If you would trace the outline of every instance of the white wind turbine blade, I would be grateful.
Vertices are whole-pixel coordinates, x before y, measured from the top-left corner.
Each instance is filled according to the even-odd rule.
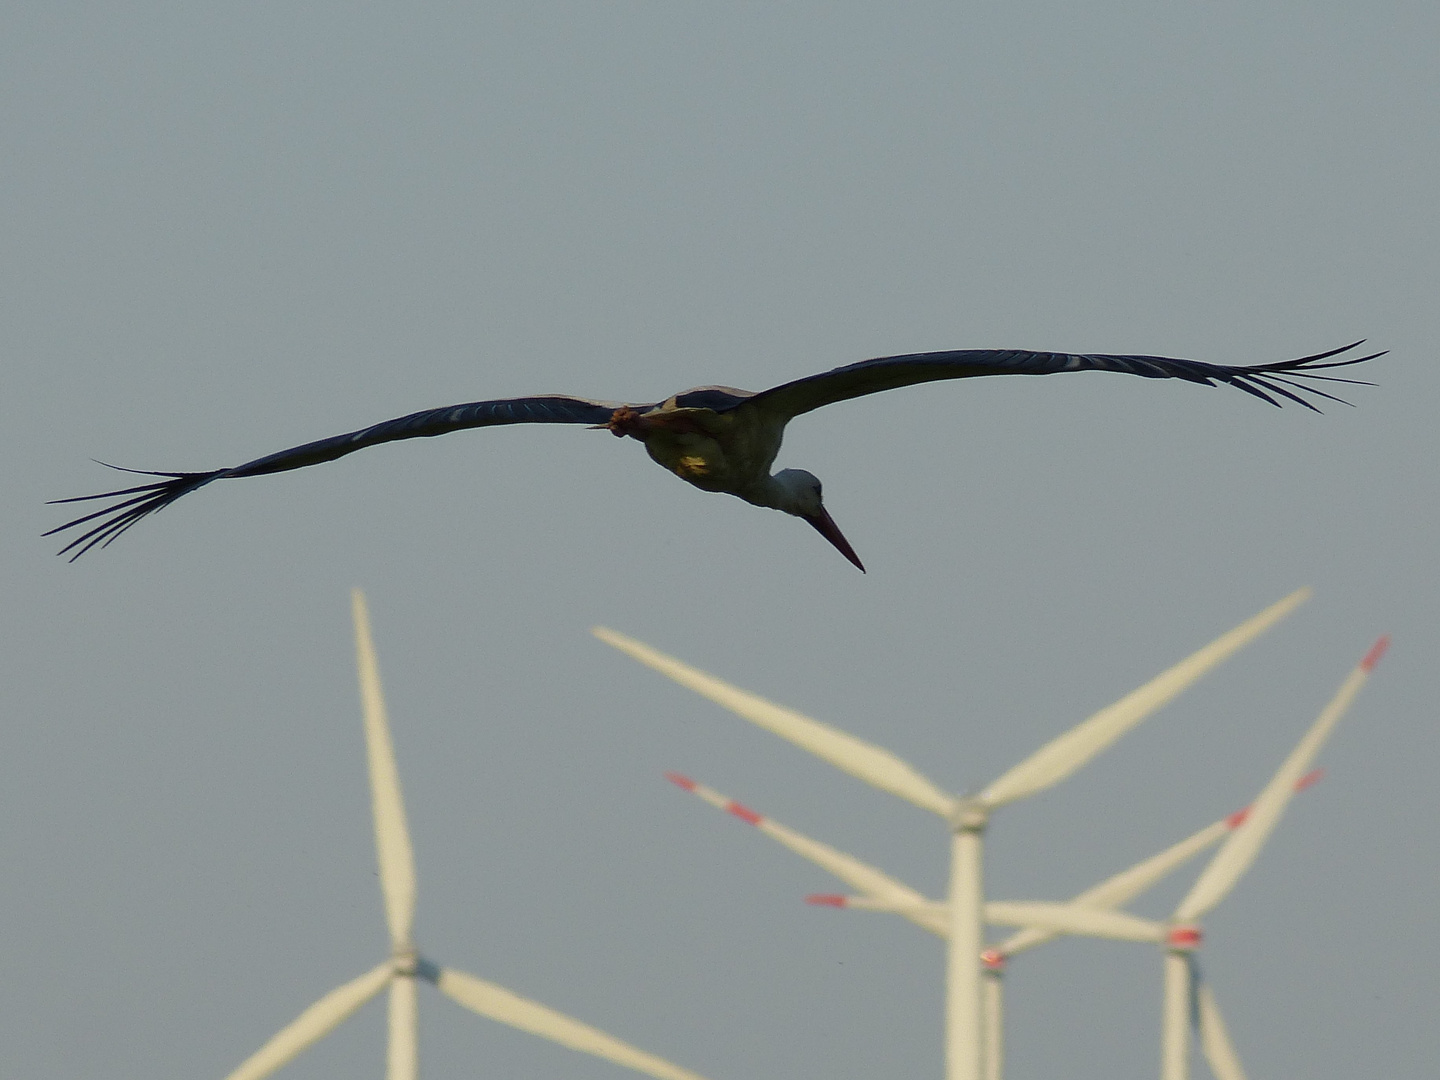
[[[1077,905],[1034,902],[987,902],[984,907],[984,920],[991,925],[1033,926],[1072,935],[1152,943],[1165,940],[1166,928],[1164,924],[1124,913]]]
[[[947,818],[957,801],[893,753],[828,725],[733,686],[624,635],[602,626],[591,629],[596,637],[673,680],[864,781]]]
[[[386,961],[365,974],[335,989],[310,1006],[228,1076],[225,1080],[259,1080],[279,1069],[336,1027],[382,990],[394,975],[392,964]]]
[[[867,895],[851,896],[840,894],[811,894],[804,899],[807,904],[915,916],[926,916],[942,924],[948,924],[948,905],[942,902],[923,899],[914,900],[885,898]]]
[[[987,915],[1010,915],[1010,921],[988,920],[995,924],[1012,925],[1017,917],[1023,926],[1026,916],[1065,924],[1066,928],[1076,925],[1069,909],[1079,906],[1109,912],[1135,898],[1196,855],[1219,842],[1225,834],[1239,827],[1251,812],[1249,806],[1203,828],[1182,841],[1077,895],[1064,906],[1064,914],[1056,915],[1057,905],[1026,905],[1022,902],[992,902],[986,909]],[[949,909],[946,903],[929,900],[910,888],[888,878],[890,884],[902,890],[883,893],[852,880],[847,882],[865,891],[865,896],[854,897],[835,894],[811,894],[805,901],[812,905],[896,913],[943,938],[949,937]],[[992,950],[1001,957],[1009,957],[1062,936],[1068,931],[1031,923]],[[1159,923],[1142,929],[1122,912],[1121,921],[1111,920],[1106,924],[1113,934],[1117,926],[1124,940],[1134,940],[1134,935],[1144,934],[1143,940],[1153,940],[1149,935],[1158,932]],[[746,815],[754,812],[734,802],[724,805],[724,797],[698,784],[700,797],[747,820]],[[1312,786],[1323,775],[1319,769],[1297,780],[1296,791]],[[671,773],[670,779],[683,787],[688,779]]]
[[[950,915],[948,905],[927,899],[912,900],[871,896],[847,896],[840,894],[812,894],[804,897],[807,904],[896,914],[943,939],[948,939],[950,935]]]
[[[661,1080],[705,1080],[697,1074],[633,1047],[599,1030],[489,982],[452,969],[441,969],[436,981],[438,988],[458,1003],[478,1014],[560,1044],[574,1050],[590,1054]]]
[[[1345,713],[1387,646],[1389,638],[1381,637],[1344,681],[1338,691],[1256,799],[1246,819],[1214,856],[1178,907],[1173,917],[1177,922],[1189,922],[1201,918],[1225,898],[1253,863],[1276,826],[1295,791],[1297,782],[1310,766],[1335,726]]]
[[[688,777],[673,772],[664,774],[673,783],[713,806],[726,812],[751,825],[792,851],[868,896],[897,905],[896,911],[922,927],[942,937],[948,936],[948,916],[927,911],[920,915],[900,908],[906,905],[917,908],[929,902],[922,894],[880,870],[854,857],[791,829]]]
[[[1075,896],[1068,905],[1108,910],[1120,907],[1142,893],[1195,856],[1218,843],[1228,831],[1231,817],[1213,823],[1180,842]],[[1029,926],[995,947],[1004,956],[1010,956],[1048,942],[1062,935],[1060,930]]]
[[[1207,983],[1201,978],[1196,989],[1200,1044],[1215,1080],[1247,1080],[1214,997]]]
[[[418,1018],[417,987],[415,977],[407,975],[397,975],[390,984],[388,1024],[387,1069],[386,1080],[418,1080]]]
[[[362,701],[380,878],[392,948],[398,950],[410,949],[416,894],[416,880],[413,856],[365,599],[359,588],[352,591],[360,688]]]
[[[1078,894],[1068,904],[1109,910],[1120,907],[1137,897],[1191,859],[1216,844],[1228,833],[1239,827],[1249,815],[1250,808],[1246,807],[1199,830],[1191,836]],[[1058,931],[1028,927],[996,946],[996,951],[1004,956],[1012,956],[1061,936]],[[1321,770],[1315,770],[1296,781],[1296,790],[1303,790],[1317,782],[1323,774]]]
[[[1302,588],[1271,606],[1113,704],[1101,710],[1046,745],[993,782],[980,794],[980,802],[993,808],[1039,792],[1068,777],[1165,704],[1292,611],[1310,596],[1310,588]]]

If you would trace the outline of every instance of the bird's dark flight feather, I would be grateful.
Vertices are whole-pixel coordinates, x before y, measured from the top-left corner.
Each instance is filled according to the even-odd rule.
[[[1361,345],[1361,341],[1341,348],[1284,362],[1236,367],[1172,358],[1142,355],[1072,354],[1018,350],[966,350],[902,355],[859,362],[762,391],[741,404],[767,409],[790,418],[840,401],[925,382],[989,375],[1035,375],[1090,370],[1116,371],[1151,378],[1176,378],[1207,385],[1227,383],[1278,406],[1278,396],[1315,410],[1315,406],[1293,391],[1305,392],[1340,402],[1340,398],[1286,376],[1344,382],[1356,382],[1317,374],[1315,370],[1363,363],[1384,353],[1322,363]]]
[[[94,522],[94,526],[74,537],[59,553],[70,554],[72,561],[93,547],[106,546],[140,520],[215,479],[261,475],[301,468],[329,461],[379,443],[445,434],[460,429],[530,423],[605,424],[619,404],[554,395],[470,403],[423,411],[379,423],[366,428],[280,451],[232,468],[192,473],[175,473],[120,470],[165,478],[148,484],[53,502],[64,503],[121,498],[109,505],[50,530],[48,536]]]

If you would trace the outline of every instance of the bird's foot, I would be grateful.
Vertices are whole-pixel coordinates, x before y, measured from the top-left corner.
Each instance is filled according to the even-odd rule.
[[[643,440],[642,413],[628,406],[621,406],[614,411],[610,419],[605,426],[614,436],[621,437],[632,436]]]

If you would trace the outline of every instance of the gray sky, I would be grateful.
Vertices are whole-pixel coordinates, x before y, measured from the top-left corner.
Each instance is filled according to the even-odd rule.
[[[1149,854],[1249,799],[1379,632],[1396,645],[1323,756],[1331,777],[1295,805],[1252,874],[1210,921],[1203,961],[1254,1077],[1431,1076],[1437,1059],[1437,584],[1436,439],[1440,16],[1433,4],[476,4],[10,5],[0,43],[4,366],[3,682],[7,715],[0,761],[0,1076],[222,1077],[307,1003],[384,956],[348,617],[348,587],[368,589],[418,858],[422,948],[718,1079],[940,1075],[940,945],[900,920],[804,908],[832,880],[662,782],[677,768],[934,893],[944,881],[944,826],[671,686],[588,636],[599,621],[889,747],[954,788],[979,786],[1058,732],[1302,583],[1314,601],[1063,787],[995,816],[987,874],[993,897],[1058,899]],[[1364,337],[1391,351],[1343,408],[1274,410],[1239,393],[1101,374],[934,385],[839,405],[796,422],[779,462],[821,474],[830,507],[872,572],[862,577],[803,524],[678,484],[630,444],[574,428],[474,432],[378,449],[302,473],[216,485],[71,566],[38,534],[65,516],[43,501],[112,484],[91,457],[146,469],[209,469],[427,406],[546,391],[643,401],[712,381],[754,389],[872,355],[981,345],[1168,354],[1236,364],[1293,357]],[[1064,941],[1016,961],[1008,985],[1013,1080],[1155,1075],[1160,958],[1146,947]],[[619,1072],[472,1017],[430,993],[421,1004],[423,1073],[614,1078]],[[284,1073],[290,1078],[381,1074],[383,1015],[374,1004]],[[1183,877],[1135,907],[1159,915],[1187,883]]]

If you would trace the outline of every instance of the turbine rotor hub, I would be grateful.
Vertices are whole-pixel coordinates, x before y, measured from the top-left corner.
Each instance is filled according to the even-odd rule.
[[[948,816],[949,823],[954,832],[983,832],[987,826],[991,808],[976,798],[963,798],[958,800]]]
[[[413,948],[396,950],[392,956],[391,963],[396,976],[413,977],[419,972],[420,960],[418,954]]]

